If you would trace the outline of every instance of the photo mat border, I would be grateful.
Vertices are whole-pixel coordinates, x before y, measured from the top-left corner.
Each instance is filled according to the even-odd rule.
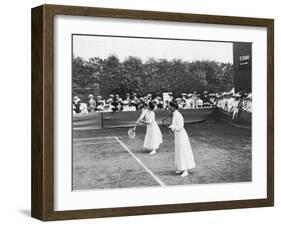
[[[32,175],[31,188],[31,216],[44,221],[74,219],[106,217],[152,214],[159,214],[180,212],[227,209],[274,206],[274,20],[270,19],[239,17],[221,16],[194,14],[176,13],[132,10],[101,8],[55,5],[43,5],[32,9],[32,45],[31,49],[32,55],[32,164],[31,171]],[[163,21],[185,22],[215,24],[234,25],[263,27],[267,27],[267,199],[262,199],[197,203],[188,203],[165,205],[115,208],[91,209],[64,211],[54,211],[54,161],[53,157],[54,111],[54,80],[53,75],[54,61],[54,15],[63,15],[118,18]]]
[[[234,41],[215,40],[199,39],[193,39],[173,38],[167,38],[169,37],[164,38],[158,37],[138,36],[131,36],[111,35],[93,34],[79,33],[72,33],[71,36],[71,82],[72,80],[71,89],[71,93],[73,97],[73,62],[74,58],[73,43],[73,37],[76,36],[98,37],[115,38],[140,39],[157,40],[178,41],[186,41],[201,42],[220,43],[231,43],[229,44],[238,43],[246,43],[251,44],[254,42]],[[73,176],[73,167],[74,163],[73,152],[74,145],[73,130],[73,124],[71,126],[71,136],[72,140],[71,151],[71,170],[72,168],[71,175],[72,180],[71,183],[71,190],[74,191],[78,191],[72,187],[74,187]],[[73,123],[73,113],[72,108],[71,107],[71,119]],[[70,99],[70,106],[72,106],[72,99]],[[187,186],[185,185],[175,185],[178,186]],[[145,189],[145,186],[140,187]],[[89,189],[92,190],[96,190],[94,187],[93,189]],[[251,175],[253,174],[251,168]],[[252,175],[251,177],[251,182],[252,180]],[[252,168],[252,164],[251,162],[251,166]],[[117,188],[112,188],[115,189]]]

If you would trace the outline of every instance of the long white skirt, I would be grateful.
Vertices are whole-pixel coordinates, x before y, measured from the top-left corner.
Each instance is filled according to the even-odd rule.
[[[185,170],[193,168],[195,168],[195,163],[193,154],[191,146],[188,135],[187,134],[185,129],[184,128],[179,131],[175,131],[174,133],[175,137],[175,165],[177,170]]]
[[[160,145],[163,141],[162,138],[162,134],[160,129],[157,123],[155,121],[154,123],[147,125],[146,136],[145,134],[144,144],[144,148],[149,149],[158,149]]]

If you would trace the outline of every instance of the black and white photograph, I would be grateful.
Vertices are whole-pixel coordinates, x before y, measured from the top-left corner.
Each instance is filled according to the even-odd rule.
[[[141,188],[150,187],[183,186],[211,184],[252,182],[252,43],[220,40],[198,40],[151,37],[140,37],[86,34],[72,34],[72,96],[70,101],[72,108],[72,190]]]

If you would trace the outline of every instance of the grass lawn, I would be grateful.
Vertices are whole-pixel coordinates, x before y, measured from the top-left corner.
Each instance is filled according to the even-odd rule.
[[[252,178],[251,130],[233,127],[222,123],[204,122],[204,123],[185,124],[191,143],[196,163],[196,168],[192,169],[189,176],[183,178],[175,174],[174,159],[174,137],[165,127],[160,127],[163,135],[163,143],[160,147],[156,155],[148,155],[148,151],[142,148],[145,132],[145,127],[141,127],[137,128],[137,135],[135,139],[129,139],[127,135],[128,128],[120,128],[96,130],[79,130],[73,131],[73,190],[87,189],[118,188],[156,186],[160,186],[159,182],[150,174],[152,174],[166,185],[206,184],[211,183],[250,182]],[[121,141],[131,152],[130,154],[120,143]]]

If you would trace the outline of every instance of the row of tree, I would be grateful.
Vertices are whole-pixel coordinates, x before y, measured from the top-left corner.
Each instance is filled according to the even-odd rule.
[[[160,94],[164,92],[173,92],[174,96],[178,96],[182,93],[188,93],[196,91],[200,93],[204,91],[215,92],[222,92],[230,90],[233,86],[233,65],[229,63],[222,63],[209,60],[189,62],[178,59],[169,60],[165,59],[156,59],[152,58],[144,62],[138,57],[129,56],[122,63],[116,55],[112,55],[105,59],[94,57],[87,60],[80,57],[73,57],[73,95],[77,95],[83,98],[90,94],[106,96],[118,93],[121,97],[128,93],[136,92],[139,96],[143,96],[149,93],[154,94]]]

